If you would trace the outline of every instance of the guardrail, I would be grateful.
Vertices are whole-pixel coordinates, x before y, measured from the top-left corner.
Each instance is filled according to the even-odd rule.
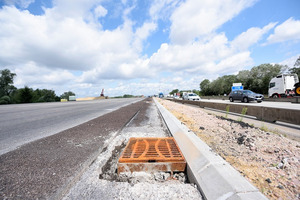
[[[170,100],[173,101],[185,104],[190,104],[198,106],[202,108],[206,108],[205,107],[224,111],[253,116],[260,120],[270,122],[274,122],[279,121],[293,124],[300,125],[300,110],[287,109],[281,108],[275,108],[259,106],[247,105],[230,104],[226,103],[208,102],[200,101],[195,101],[179,100],[174,99]]]

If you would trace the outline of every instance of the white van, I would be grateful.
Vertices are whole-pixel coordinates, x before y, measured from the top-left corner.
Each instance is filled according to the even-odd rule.
[[[193,93],[183,93],[183,98],[182,96],[183,100],[188,100],[199,101],[201,99],[197,94]]]

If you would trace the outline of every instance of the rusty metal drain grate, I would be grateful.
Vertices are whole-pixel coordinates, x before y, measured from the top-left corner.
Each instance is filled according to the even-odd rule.
[[[131,138],[125,148],[118,162],[118,173],[123,172],[145,171],[149,172],[158,171],[169,171],[174,172],[185,171],[186,163],[184,158],[174,139],[171,137],[167,137],[165,138]]]

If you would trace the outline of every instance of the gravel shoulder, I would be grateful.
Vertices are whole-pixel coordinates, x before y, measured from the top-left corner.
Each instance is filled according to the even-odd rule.
[[[205,142],[216,152],[234,167],[254,185],[265,195],[271,199],[300,199],[300,143],[296,141],[286,138],[282,135],[264,131],[254,127],[241,121],[237,121],[219,117],[208,113],[203,109],[184,105],[165,100],[159,99],[159,102],[171,112],[201,139]]]

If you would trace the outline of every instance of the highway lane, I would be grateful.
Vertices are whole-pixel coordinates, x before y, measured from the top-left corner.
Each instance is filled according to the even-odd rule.
[[[293,103],[289,102],[276,102],[264,101],[260,103],[254,102],[244,103],[240,101],[237,101],[231,102],[228,100],[221,100],[211,99],[209,100],[205,99],[201,99],[201,101],[208,102],[224,103],[229,104],[247,105],[248,106],[261,106],[265,107],[282,108],[289,109],[300,110],[300,104]]]
[[[22,145],[54,134],[75,126],[110,112],[119,108],[141,100],[140,98],[132,98],[128,99],[109,99],[94,101],[66,102],[43,103],[27,104],[22,104],[4,105],[0,106],[0,155],[15,149]]]

